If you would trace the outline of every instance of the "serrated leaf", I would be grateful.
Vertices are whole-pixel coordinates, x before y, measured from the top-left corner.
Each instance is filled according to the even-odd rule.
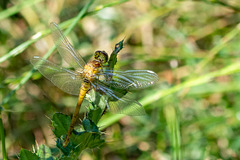
[[[76,137],[75,139],[75,143],[79,144],[78,145],[77,149],[80,151],[85,150],[83,149],[92,148],[99,147],[101,145],[105,142],[102,138],[101,140],[101,135],[99,133],[93,132],[86,132],[82,134],[81,135]]]
[[[19,155],[20,160],[40,160],[40,156],[39,158],[35,153],[32,153],[32,152],[22,148]]]
[[[64,155],[64,156],[73,157],[77,157],[84,149],[97,147],[101,145],[105,142],[101,137],[101,132],[100,132],[98,127],[97,126],[92,120],[88,119],[84,119],[82,123],[83,127],[86,131],[78,132],[74,130],[73,131],[69,143],[66,148],[62,146],[63,140],[60,138],[57,139],[57,147],[61,150]],[[57,127],[55,128],[54,129],[54,134],[60,137],[63,135],[65,136],[71,120],[70,117],[59,113],[55,113],[53,117],[53,127]],[[66,121],[70,121],[68,122],[66,124]]]
[[[53,160],[52,154],[50,148],[48,146],[44,145],[40,145],[38,151],[37,150],[37,154],[41,159],[52,160]]]
[[[62,141],[58,138],[57,137],[56,145],[62,152],[65,156],[66,156],[70,155],[71,151],[72,150],[74,149],[72,148],[70,148],[69,145],[67,147],[63,147],[63,141]]]
[[[93,107],[98,108],[104,109],[106,105],[107,97],[108,96],[102,95],[98,92],[96,92],[96,91],[92,89],[89,94],[86,95],[86,99],[91,103],[92,103]]]
[[[89,111],[87,115],[88,119],[90,119],[96,124],[97,124],[101,117],[104,109],[105,109],[107,101],[107,97],[104,95],[99,94],[101,93],[94,91],[96,90],[91,90],[89,94],[86,97],[87,100],[91,103],[92,107],[91,106],[87,107],[89,108]]]
[[[75,136],[73,143],[77,148],[74,150],[80,153],[83,150],[89,148],[93,148],[97,147],[101,145],[105,142],[101,137],[101,132],[100,132],[98,127],[89,119],[84,119],[83,122],[83,126],[85,130],[84,132],[80,132],[80,134]]]
[[[109,69],[108,67],[109,70],[113,70],[114,68],[114,66],[117,62],[117,55],[119,51],[120,53],[120,51],[123,47],[123,40],[120,41],[120,42],[115,45],[115,48],[113,52],[112,52],[108,62]]]
[[[106,142],[105,141],[105,140],[101,138],[101,135],[100,134],[96,134],[92,133],[91,141],[89,141],[88,146],[88,147],[92,149],[98,147],[99,147]]]
[[[86,132],[99,132],[98,128],[94,123],[94,122],[89,119],[84,119],[82,123],[83,127],[84,128]]]
[[[101,108],[99,107],[95,108],[97,109],[91,109],[87,115],[88,119],[91,119],[96,125],[100,119],[102,115],[102,111],[103,112]]]
[[[52,125],[54,129],[53,128],[53,133],[54,133],[56,137],[61,138],[61,136],[66,135],[71,122],[71,118],[68,116],[61,113],[55,113],[53,116],[52,121]]]
[[[104,144],[105,141],[101,138],[101,136],[99,132],[98,133],[94,132],[85,132],[80,135],[75,137],[74,144],[71,144],[75,146],[75,148],[72,153],[73,157],[78,155],[84,150],[88,148],[94,149],[92,148],[98,147],[103,144]]]
[[[71,157],[65,157],[67,156],[60,158],[60,160],[73,160],[73,158]]]

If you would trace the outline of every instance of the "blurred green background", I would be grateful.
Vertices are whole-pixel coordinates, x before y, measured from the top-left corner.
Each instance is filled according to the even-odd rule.
[[[135,93],[138,100],[145,108],[148,115],[140,117],[131,117],[107,113],[102,119],[99,125],[103,128],[103,135],[106,139],[106,144],[97,149],[84,151],[81,155],[81,159],[86,160],[96,159],[127,160],[141,159],[166,160],[176,159],[193,160],[225,160],[240,159],[240,42],[240,0],[203,0],[183,1],[171,0],[167,1],[153,0],[96,0],[91,6],[84,18],[80,20],[68,36],[75,48],[79,51],[86,61],[90,59],[95,50],[104,50],[110,54],[115,44],[125,38],[124,47],[118,57],[117,69],[121,70],[134,69],[147,69],[155,71],[159,75],[160,81],[154,86]],[[49,23],[53,21],[58,23],[63,28],[67,28],[72,20],[70,19],[75,18],[88,1],[66,0],[53,1],[49,0],[2,0],[0,4],[0,101],[2,109],[1,115],[6,136],[6,147],[8,155],[13,159],[17,156],[21,147],[32,150],[42,143],[54,147],[56,139],[51,130],[51,117],[56,111],[71,115],[78,99],[63,92],[46,79],[38,72],[31,73],[32,67],[29,60],[33,55],[43,56],[54,45],[49,30]],[[56,51],[48,59],[59,64],[67,66]]]

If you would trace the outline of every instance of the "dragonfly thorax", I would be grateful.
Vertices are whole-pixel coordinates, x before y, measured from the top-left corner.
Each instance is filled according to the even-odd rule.
[[[102,66],[102,62],[98,60],[95,59],[95,60],[88,62],[84,67],[83,74],[82,74],[84,79],[86,79],[90,81],[93,81],[95,78],[97,73],[99,73]]]

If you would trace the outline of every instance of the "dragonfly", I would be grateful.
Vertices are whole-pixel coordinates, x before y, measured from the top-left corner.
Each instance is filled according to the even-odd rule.
[[[69,141],[83,101],[85,97],[89,90],[93,89],[102,95],[107,96],[108,98],[106,104],[110,111],[115,113],[126,114],[132,116],[144,115],[145,111],[142,105],[138,101],[134,99],[128,94],[124,94],[118,91],[121,90],[126,90],[128,91],[145,88],[154,84],[158,81],[158,77],[156,73],[150,70],[130,70],[122,71],[107,69],[106,65],[105,65],[108,61],[108,54],[104,51],[96,51],[93,59],[87,63],[83,60],[82,56],[74,49],[72,45],[64,35],[61,30],[55,22],[51,22],[50,27],[52,32],[52,36],[57,49],[63,59],[69,64],[72,69],[68,69],[55,64],[38,56],[34,56],[30,61],[33,65],[43,76],[49,80],[56,86],[65,92],[73,95],[77,95],[78,99],[76,107],[63,145],[65,147],[68,145]]]

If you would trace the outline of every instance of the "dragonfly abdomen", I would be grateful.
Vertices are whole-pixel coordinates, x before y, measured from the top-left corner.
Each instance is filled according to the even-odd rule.
[[[86,94],[90,87],[90,81],[87,80],[86,82],[84,81],[81,86],[78,100],[76,108],[73,116],[72,119],[69,129],[67,133],[67,135],[65,141],[63,145],[65,148],[68,144],[71,136],[71,134],[74,128],[74,125],[77,119],[79,111],[80,111],[81,105]]]
[[[90,82],[88,81],[84,81],[86,82],[82,83],[80,90],[79,97],[79,101],[81,98],[81,102],[83,100],[86,94],[90,87]]]

